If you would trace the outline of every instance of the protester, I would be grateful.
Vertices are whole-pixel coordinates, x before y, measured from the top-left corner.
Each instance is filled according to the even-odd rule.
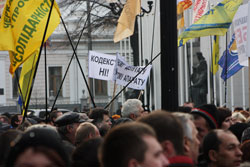
[[[131,122],[134,121],[128,118],[120,118],[116,120],[115,120],[113,125],[112,123],[112,127],[122,124],[127,122]]]
[[[50,124],[53,125],[55,125],[55,120],[60,116],[64,114],[62,112],[57,110],[53,110],[49,115]]]
[[[11,145],[14,141],[18,135],[22,134],[22,132],[18,130],[14,129],[10,129],[4,132],[0,135],[0,167],[2,167],[3,166],[5,161],[6,161],[8,155],[11,147]]]
[[[242,134],[241,143],[241,150],[243,154],[242,158],[242,162],[246,162],[246,161],[250,162],[250,150],[249,152],[250,148],[250,127],[249,127],[245,129]]]
[[[100,160],[102,167],[139,167],[137,166],[144,167],[163,167],[168,165],[168,161],[163,154],[163,151],[161,146],[156,139],[155,134],[152,128],[145,124],[140,123],[136,122],[132,122],[116,126],[111,129],[109,133],[104,137],[104,142],[101,147],[100,152]]]
[[[19,138],[11,149],[6,162],[6,167],[62,167],[68,167],[69,163],[69,159],[63,146],[63,144],[55,128],[49,125],[33,125],[27,129],[25,133]]]
[[[240,144],[238,140],[234,134],[227,130],[212,130],[204,139],[203,148],[205,157],[207,161],[209,167],[236,167],[240,166],[242,155],[242,153],[240,149]]]
[[[193,106],[195,106],[193,102],[185,102],[183,105],[183,107],[190,107],[191,109],[195,107]]]
[[[233,124],[229,129],[237,138],[240,142],[241,140],[241,139],[243,131],[249,127],[250,127],[250,125],[245,123],[235,123],[237,124]]]
[[[79,113],[72,112],[68,112],[64,114],[63,115],[58,117],[55,121],[55,123],[57,127],[58,132],[61,137],[69,155],[70,155],[74,152],[73,151],[75,148],[74,143],[75,145],[75,136],[76,130],[80,124],[81,123],[85,122],[85,120],[81,118]]]
[[[184,155],[184,137],[183,130],[182,126],[177,118],[171,114],[167,112],[162,110],[157,110],[159,111],[155,111],[147,116],[143,117],[137,121],[150,125],[154,130],[156,132],[157,138],[161,145],[163,149],[165,157],[169,159],[170,164],[169,167],[174,166],[182,167],[183,166],[193,166],[193,164],[192,159]]]
[[[100,167],[100,163],[98,160],[98,150],[102,142],[102,138],[98,137],[96,138],[92,138],[88,140],[83,142],[78,146],[77,147],[73,153],[72,158],[72,163],[71,167]]]
[[[212,129],[217,129],[218,127],[218,111],[215,105],[211,104],[205,104],[201,106],[193,109],[192,108],[191,114],[193,115],[194,119],[194,123],[198,131],[198,138],[200,142],[200,146],[202,147],[203,139]],[[201,150],[203,149],[200,147],[200,151]]]
[[[9,122],[10,122],[8,117],[4,115],[0,115],[0,122],[4,123],[9,124]]]
[[[142,106],[142,102],[140,100],[136,99],[128,99],[122,106],[122,117],[127,118],[129,118],[135,121],[137,119],[140,117],[141,117],[142,113],[144,110]]]
[[[219,107],[218,109],[219,127],[221,129],[225,129],[225,130],[227,129],[233,124],[232,119],[232,112],[229,110],[231,109]]]
[[[20,114],[16,114],[12,116],[11,119],[11,124],[12,128],[17,128],[19,124],[20,125],[22,122],[23,116]]]
[[[234,112],[232,115],[232,120],[233,124],[240,123],[244,123],[246,121],[246,117],[242,114],[239,112]]]
[[[183,128],[184,134],[184,154],[189,157],[193,160],[194,164],[196,164],[198,163],[199,147],[200,143],[197,137],[198,132],[193,122],[193,118],[190,114],[175,112],[177,113],[173,113],[174,117],[175,115],[177,119],[179,119],[181,124]]]
[[[186,113],[190,113],[192,109],[193,108],[188,107],[180,106],[178,108],[178,112]]]
[[[92,123],[96,125],[99,130],[101,136],[105,136],[105,135],[110,129],[112,124],[110,119],[109,116],[109,112],[107,110],[100,108],[96,108],[92,110],[91,110],[89,114],[89,118],[94,120],[93,121]]]
[[[89,122],[85,122],[80,124],[76,131],[75,138],[75,145],[77,146],[81,144],[83,142],[88,140],[92,138],[100,137],[100,134],[98,128],[93,124]]]

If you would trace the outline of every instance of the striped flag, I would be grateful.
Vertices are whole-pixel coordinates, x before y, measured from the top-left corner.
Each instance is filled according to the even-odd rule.
[[[237,11],[239,6],[241,5],[243,0],[224,0],[216,6],[210,10],[205,14],[197,21],[181,33],[178,38],[178,45],[179,47],[184,45],[189,39],[200,37],[212,35],[225,35],[228,29],[232,22],[234,16]]]

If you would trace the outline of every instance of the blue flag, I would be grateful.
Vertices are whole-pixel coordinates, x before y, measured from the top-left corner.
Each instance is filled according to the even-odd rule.
[[[221,74],[221,78],[225,81],[240,70],[243,66],[242,67],[239,63],[238,54],[236,47],[235,34],[233,34],[232,39],[226,50],[224,51],[223,55],[220,59],[218,63],[223,69]]]

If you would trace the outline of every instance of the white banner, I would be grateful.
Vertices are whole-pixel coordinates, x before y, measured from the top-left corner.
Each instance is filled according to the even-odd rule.
[[[127,63],[121,56],[117,55],[117,59],[115,68],[114,73],[114,80],[116,80],[116,84],[124,86],[128,84],[128,82],[130,82],[134,76],[138,74],[144,67],[142,66],[132,66]],[[146,69],[141,72],[128,86],[130,88],[141,90],[145,88],[148,77],[152,66],[150,64]]]
[[[193,16],[192,23],[194,23],[206,12],[208,4],[208,0],[195,0],[193,11]]]
[[[244,66],[248,66],[248,58],[246,53],[247,39],[247,27],[248,9],[248,4],[243,4],[245,5],[241,5],[238,10],[234,17],[233,21],[235,37],[236,39],[237,48],[239,60],[240,65]]]
[[[89,51],[89,77],[92,78],[103,80],[112,80],[113,78],[113,72],[115,65],[116,60],[116,56],[100,53],[92,51]]]

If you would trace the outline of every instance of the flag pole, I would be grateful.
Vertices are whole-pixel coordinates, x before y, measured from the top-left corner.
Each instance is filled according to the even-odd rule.
[[[210,46],[211,60],[212,74],[211,73],[210,71],[210,78],[212,79],[212,90],[213,88],[212,95],[212,102],[214,105],[214,76],[213,78],[214,72],[213,74],[214,70],[214,60],[215,62],[213,55],[213,49],[212,40],[212,36],[210,36]],[[211,76],[212,75],[212,78]]]
[[[227,65],[227,54],[228,52],[227,51],[228,47],[227,49],[228,41],[227,34],[229,33],[226,33],[226,53],[225,57],[226,55],[225,62],[226,72],[225,70],[226,74],[225,87],[225,100],[224,98],[225,108],[227,105],[227,68],[228,70]]]
[[[78,39],[78,40],[75,47],[73,45],[72,41],[70,37],[67,29],[63,19],[60,15],[60,17],[65,30],[70,43],[73,50],[73,53],[70,60],[65,73],[61,83],[58,91],[54,101],[50,112],[53,111],[54,107],[58,97],[64,81],[68,72],[69,68],[74,57],[75,55],[77,60],[77,61],[81,71],[83,77],[89,93],[91,101],[92,101],[94,107],[96,107],[96,105],[94,101],[93,95],[92,95],[86,79],[84,73],[80,64],[80,62],[77,55],[76,50],[80,42],[80,40],[83,34],[83,32],[85,29],[85,27],[90,15],[90,12],[92,9],[94,5],[94,2],[91,7],[91,10],[89,10],[89,12],[87,16],[87,18],[85,22],[79,38]]]
[[[113,91],[112,100],[114,98],[117,87],[116,80],[114,83],[114,87]],[[113,101],[111,105],[110,104],[108,111],[111,113],[111,117],[113,113],[110,111],[112,109],[113,103]]]
[[[49,23],[52,11],[54,4],[54,0],[51,0],[51,4],[48,17],[45,28],[43,36],[40,47],[38,58],[37,60],[35,69],[33,79],[33,83],[34,81],[36,76],[37,70],[39,63],[40,58],[43,46],[43,45],[46,35]],[[32,83],[28,96],[27,105],[25,106],[25,110],[23,118],[23,121],[27,115],[27,111],[29,104],[32,91],[33,87],[33,85]]]
[[[48,100],[47,95],[47,59],[46,50],[46,46],[47,42],[45,42],[44,49],[44,56],[45,70],[45,114],[46,112],[45,117],[45,122],[47,125],[48,121],[48,109],[47,98]]]
[[[127,87],[137,76],[141,74],[141,72],[145,70],[149,65],[151,65],[154,60],[161,55],[161,52],[157,54],[145,67],[143,67],[141,71],[140,71],[127,83],[116,95],[104,108],[105,110],[120,94],[120,93],[124,91]]]
[[[19,91],[19,92],[21,99],[22,103],[21,112],[22,114],[22,112],[25,108],[25,103],[22,91],[20,86],[18,73],[16,69],[15,71],[16,79]],[[24,120],[24,118],[22,121],[23,124]]]

